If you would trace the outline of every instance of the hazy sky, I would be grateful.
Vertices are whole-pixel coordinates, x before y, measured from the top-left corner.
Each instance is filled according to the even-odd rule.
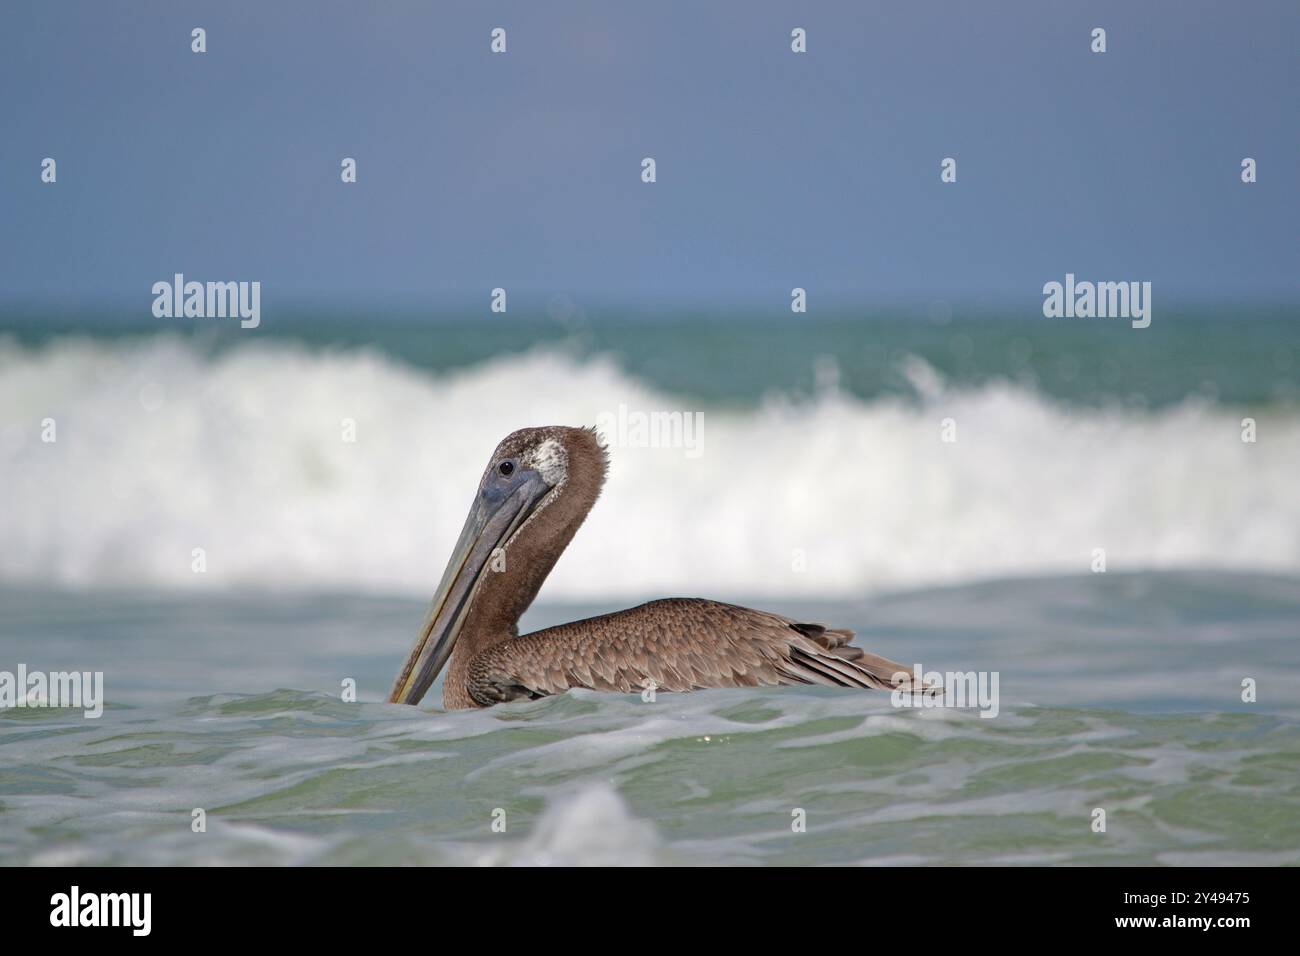
[[[488,290],[598,297],[628,304],[787,301],[792,286],[806,286],[812,301],[919,301],[970,296],[1039,297],[1042,284],[1070,272],[1097,280],[1151,280],[1158,300],[1299,299],[1300,7],[1294,0],[1067,2],[591,2],[71,2],[9,0],[0,15],[0,299],[151,302],[150,285],[177,272],[198,280],[261,280],[264,304],[301,298],[436,303],[486,300]],[[359,183],[340,182],[342,157],[358,159]],[[1108,53],[1089,52],[1092,27],[1107,28]],[[489,52],[489,31],[507,29],[508,53]],[[1240,182],[1240,160],[1257,159],[1259,183]],[[940,160],[957,158],[958,182],[940,183]],[[808,53],[791,53],[790,30],[807,28]],[[190,52],[192,27],[206,27],[208,53]],[[57,159],[58,184],[40,182],[40,162]],[[658,183],[640,182],[644,156],[658,161]]]

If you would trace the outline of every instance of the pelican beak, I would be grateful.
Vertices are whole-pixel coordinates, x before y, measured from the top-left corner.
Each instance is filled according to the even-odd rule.
[[[507,488],[502,488],[491,483],[480,491],[472,507],[421,629],[419,638],[399,674],[388,699],[390,703],[419,704],[450,656],[462,629],[478,585],[485,573],[496,549],[504,546],[553,488],[535,470],[519,470]]]

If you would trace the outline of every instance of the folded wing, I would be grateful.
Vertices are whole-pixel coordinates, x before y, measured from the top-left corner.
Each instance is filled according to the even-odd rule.
[[[907,678],[894,679],[909,670],[886,658],[849,646],[854,632],[795,621],[776,614],[700,599],[673,598],[651,602],[625,611],[574,622],[497,643],[476,655],[469,664],[469,692],[482,705],[556,694],[575,687],[626,693],[646,690],[685,691],[704,688],[804,684],[890,690],[911,685]]]

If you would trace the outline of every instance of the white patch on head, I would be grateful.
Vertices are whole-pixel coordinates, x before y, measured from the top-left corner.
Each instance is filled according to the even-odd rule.
[[[562,441],[549,437],[531,452],[529,465],[539,473],[548,484],[556,486],[564,482],[567,476],[568,455]]]

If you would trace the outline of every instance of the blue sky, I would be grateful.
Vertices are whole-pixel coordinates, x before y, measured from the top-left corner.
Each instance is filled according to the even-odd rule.
[[[590,296],[630,305],[781,302],[802,285],[813,303],[1040,297],[1041,284],[1073,272],[1086,279],[1151,281],[1160,301],[1296,301],[1300,210],[1300,7],[1292,0],[1236,2],[818,2],[811,13],[795,3],[383,3],[6,3],[0,40],[0,299],[46,302],[151,301],[150,285],[177,272],[198,280],[261,280],[266,301],[323,300],[433,304],[483,300],[494,285],[518,294]],[[340,183],[341,157],[358,159],[359,183]],[[808,29],[808,54],[789,52],[792,27]],[[1259,161],[1259,183],[1239,182],[1243,156]],[[1092,27],[1108,29],[1108,53],[1089,52]],[[489,53],[489,31],[508,30],[508,53]],[[39,182],[43,157],[57,158],[58,184]],[[957,158],[958,183],[939,182],[939,162]],[[207,29],[208,53],[189,51],[193,26]],[[658,183],[640,182],[642,157],[657,159]]]

